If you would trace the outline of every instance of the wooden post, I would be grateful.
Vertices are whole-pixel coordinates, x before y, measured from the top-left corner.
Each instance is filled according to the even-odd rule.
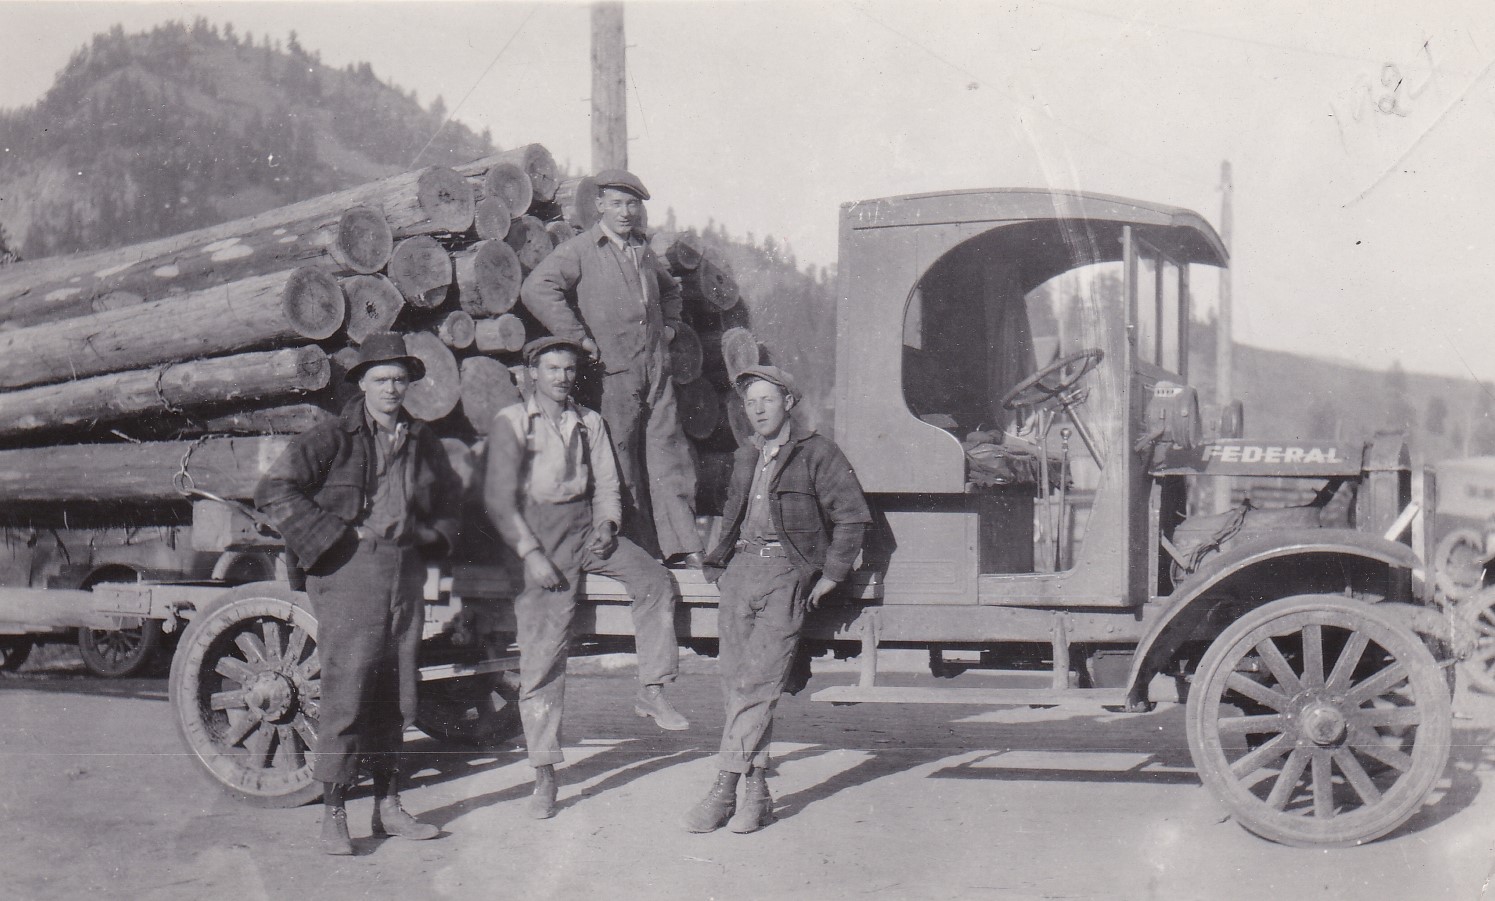
[[[592,91],[591,106],[593,171],[610,168],[628,168],[625,76],[626,64],[623,3],[619,2],[597,2],[592,5],[591,15],[592,35]]]

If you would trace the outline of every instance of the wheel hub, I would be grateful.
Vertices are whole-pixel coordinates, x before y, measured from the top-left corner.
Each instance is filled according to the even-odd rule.
[[[1311,741],[1320,746],[1329,746],[1340,742],[1345,736],[1347,729],[1346,717],[1334,706],[1317,700],[1305,707],[1300,716],[1301,731]]]
[[[284,674],[277,672],[266,672],[258,675],[246,690],[244,695],[246,703],[251,710],[257,711],[261,718],[273,722],[286,720],[295,703],[296,693],[293,683]]]

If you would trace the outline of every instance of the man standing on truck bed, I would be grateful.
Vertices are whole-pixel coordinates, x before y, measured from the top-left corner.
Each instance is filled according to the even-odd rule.
[[[726,695],[726,716],[720,748],[719,776],[705,798],[689,811],[685,824],[691,832],[710,832],[728,823],[734,832],[753,832],[772,821],[772,799],[766,783],[773,712],[790,671],[806,613],[847,578],[859,552],[870,513],[861,486],[847,459],[833,441],[795,424],[789,416],[799,397],[790,375],[775,366],[757,365],[744,369],[734,382],[755,433],[751,443],[738,449],[723,514],[721,539],[705,560],[708,578],[719,577],[719,665]],[[737,783],[742,774],[748,775],[742,807],[737,807]]]
[[[696,476],[678,414],[670,372],[669,345],[681,320],[682,299],[678,286],[649,246],[642,229],[644,206],[650,195],[636,175],[621,169],[607,169],[597,174],[599,222],[557,248],[524,281],[521,301],[552,334],[573,341],[600,358],[603,371],[600,408],[616,448],[625,506],[623,533],[651,554],[699,565],[702,546],[694,521]]]
[[[605,423],[599,413],[579,405],[570,397],[585,350],[569,338],[547,337],[530,342],[524,349],[533,390],[528,399],[500,410],[489,429],[484,494],[487,512],[502,536],[524,563],[524,588],[514,604],[521,658],[519,707],[530,761],[536,776],[530,811],[538,819],[555,815],[556,786],[554,765],[563,760],[559,739],[569,643],[579,581],[583,572],[603,574],[620,580],[631,595],[641,689],[634,702],[637,715],[653,717],[664,730],[684,730],[690,725],[661,692],[663,684],[675,681],[678,670],[673,583],[665,568],[631,541],[617,535],[621,511],[617,470]]]
[[[418,840],[436,837],[438,827],[417,821],[402,808],[398,794],[402,735],[416,715],[417,653],[421,639],[426,558],[441,556],[456,545],[459,482],[435,433],[403,412],[402,403],[409,386],[424,375],[423,362],[409,354],[402,335],[381,332],[367,338],[346,378],[357,383],[363,394],[347,403],[339,418],[296,436],[257,486],[254,499],[281,533],[289,550],[306,566],[307,586],[318,625],[317,648],[322,670],[320,708],[312,776],[325,784],[321,847],[327,854],[353,854],[344,805],[347,792],[359,780],[361,763],[372,774],[375,799],[371,832]]]

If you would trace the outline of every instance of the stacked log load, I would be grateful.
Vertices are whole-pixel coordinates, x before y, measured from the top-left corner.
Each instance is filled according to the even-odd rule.
[[[493,412],[521,397],[520,348],[543,331],[518,302],[521,281],[554,247],[594,222],[596,187],[590,178],[560,179],[551,153],[534,143],[460,166],[421,169],[200,230],[111,250],[0,267],[0,520],[64,526],[68,511],[112,504],[124,523],[137,511],[185,508],[191,490],[243,500],[290,435],[332,417],[353,390],[342,378],[367,335],[389,328],[401,332],[428,372],[407,395],[406,410],[438,429],[459,473],[472,473]],[[739,405],[729,404],[731,375],[759,358],[730,274],[681,240],[663,250],[685,296],[685,322],[671,345],[684,425],[700,460],[702,513],[718,513],[732,449],[746,435]]]

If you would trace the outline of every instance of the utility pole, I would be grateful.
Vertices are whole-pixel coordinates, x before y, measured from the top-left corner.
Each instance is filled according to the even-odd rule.
[[[622,2],[596,2],[591,9],[592,43],[591,49],[592,77],[591,109],[593,173],[609,168],[628,168],[625,76],[626,71],[623,8]]]
[[[1231,266],[1224,266],[1219,271],[1218,307],[1217,305],[1215,371],[1216,401],[1222,411],[1233,401],[1233,376],[1232,285]],[[1222,198],[1220,224],[1220,234],[1227,251],[1231,251],[1233,179],[1230,160],[1223,160],[1221,166],[1221,188]],[[1216,514],[1230,509],[1231,478],[1215,478],[1213,494],[1213,507]]]

